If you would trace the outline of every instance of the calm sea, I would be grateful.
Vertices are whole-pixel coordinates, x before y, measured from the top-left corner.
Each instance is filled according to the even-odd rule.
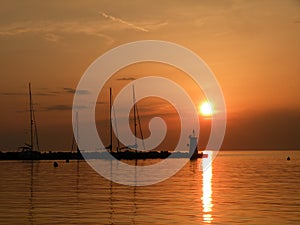
[[[36,161],[32,162],[12,161],[0,161],[0,224],[121,224],[227,224],[295,224],[300,225],[300,152],[292,151],[227,151],[220,152],[210,168],[203,173],[201,169],[201,159],[189,162],[184,168],[173,177],[158,184],[144,187],[131,187],[113,183],[101,177],[84,161],[72,161],[68,163],[58,160],[59,168],[53,168],[53,161]],[[292,157],[290,161],[285,160],[288,155]],[[150,162],[155,164],[155,159]]]

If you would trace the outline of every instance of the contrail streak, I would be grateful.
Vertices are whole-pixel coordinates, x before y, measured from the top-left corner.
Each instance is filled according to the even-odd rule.
[[[121,19],[107,14],[103,12],[100,12],[100,16],[101,15],[105,18],[110,19],[110,20],[118,22],[128,26],[136,30],[137,30],[145,32],[149,32],[150,31],[142,27],[140,27],[136,25]]]

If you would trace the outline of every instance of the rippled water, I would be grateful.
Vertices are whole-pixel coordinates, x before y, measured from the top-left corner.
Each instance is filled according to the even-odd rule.
[[[209,223],[216,224],[300,224],[300,152],[276,151],[250,151],[242,152],[231,151],[219,153],[212,166],[203,173],[201,169],[201,159],[189,162],[181,171],[171,178],[158,184],[144,187],[132,187],[116,184],[104,179],[90,168],[86,161],[70,161],[70,163],[59,161],[59,167],[54,169],[52,161],[29,162],[13,161],[0,161],[0,168],[0,224],[205,224]],[[291,161],[286,160],[287,155],[291,155]]]

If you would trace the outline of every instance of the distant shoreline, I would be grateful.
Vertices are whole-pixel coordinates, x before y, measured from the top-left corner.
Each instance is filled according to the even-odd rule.
[[[0,160],[69,160],[92,159],[108,159],[107,154],[109,152],[88,152],[84,153],[85,157],[82,156],[80,152],[46,152],[42,153],[37,151],[23,151],[19,152],[0,152]],[[174,153],[167,151],[153,151],[143,152],[127,151],[122,152],[114,152],[110,153],[115,159],[119,160],[123,159],[127,160],[144,159],[164,159],[169,157],[174,158],[191,158],[188,152],[174,152]],[[199,153],[192,157],[195,158],[203,158],[207,157],[207,154]]]
[[[221,149],[217,151],[300,151],[300,149]],[[41,151],[40,150],[41,154],[52,152],[53,153],[59,153],[57,152],[64,153],[76,153],[74,152],[75,151],[71,152],[67,150],[53,150],[49,151]],[[16,150],[0,150],[0,154],[6,153],[17,152]],[[204,151],[204,150],[205,149],[201,150]]]

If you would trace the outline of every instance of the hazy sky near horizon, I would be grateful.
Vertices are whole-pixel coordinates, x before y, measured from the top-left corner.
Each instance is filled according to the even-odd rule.
[[[102,0],[72,1],[22,1],[1,1],[0,14],[0,70],[1,74],[0,93],[1,108],[0,117],[0,149],[15,149],[28,138],[28,104],[27,87],[29,80],[33,86],[34,99],[37,116],[41,146],[47,149],[67,149],[71,144],[71,109],[74,90],[84,72],[93,61],[105,52],[121,44],[139,40],[154,39],[169,41],[185,46],[200,56],[214,72],[224,93],[228,113],[227,130],[223,146],[227,149],[300,149],[300,62],[300,0],[274,1],[268,0],[238,1],[234,0],[222,1],[197,0],[179,1],[170,0],[162,1],[106,1]]]

